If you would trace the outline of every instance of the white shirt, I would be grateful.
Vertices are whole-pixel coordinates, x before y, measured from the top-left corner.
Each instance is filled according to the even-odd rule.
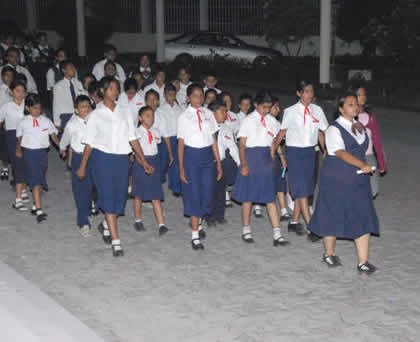
[[[156,81],[154,81],[154,82],[144,88],[145,97],[146,95],[148,90],[152,89],[158,92],[159,96],[160,104],[161,104],[165,103],[165,99],[164,94],[165,85],[164,85],[161,87],[159,87],[156,83]]]
[[[83,119],[77,115],[73,115],[69,121],[66,126],[62,137],[61,138],[59,146],[60,150],[65,150],[70,145],[73,150],[78,153],[83,153],[84,147],[85,147],[82,143],[83,138],[86,134],[88,117],[85,119]]]
[[[157,110],[154,113],[154,122],[152,128],[154,128],[158,130],[162,137],[167,137],[168,135],[168,128],[167,124],[166,117],[163,113]]]
[[[137,127],[138,121],[138,117],[139,109],[145,105],[144,101],[144,97],[142,97],[140,93],[136,93],[134,97],[130,100],[129,100],[127,95],[125,92],[121,93],[118,99],[118,104],[119,104],[123,107],[127,108],[131,118],[132,118],[134,126]]]
[[[340,131],[337,127],[333,126],[329,126],[326,132],[326,142],[325,140],[327,151],[328,151],[328,155],[335,156],[335,153],[339,150],[345,150],[345,144]],[[354,138],[359,145],[363,144],[366,138],[365,132],[354,134],[352,131],[352,127],[353,123],[357,122],[356,120],[350,121],[346,119],[342,116],[341,116],[335,121],[339,124]]]
[[[19,123],[24,117],[24,101],[19,105],[14,102],[15,101],[10,101],[2,106],[0,109],[0,123],[5,121],[5,128],[7,131],[12,130],[16,130]]]
[[[53,88],[56,82],[55,81],[55,71],[53,68],[49,68],[46,75],[47,89],[49,91],[51,91]],[[56,64],[56,68],[59,69],[59,64]]]
[[[222,92],[223,91],[217,88],[212,88],[204,87],[203,89],[204,95],[208,89],[212,89],[216,91],[217,94],[221,94]]]
[[[187,88],[193,83],[191,82],[190,82],[187,84],[180,82],[180,88],[176,95],[177,100],[179,105],[184,109],[186,109],[188,105],[187,94]]]
[[[152,129],[148,130],[142,125],[137,128],[136,129],[136,136],[140,144],[142,149],[145,156],[153,156],[158,154],[158,144],[162,143],[161,139],[161,135],[159,131],[155,128],[152,127]],[[150,144],[149,139],[149,130],[150,132],[152,136],[152,140]]]
[[[65,78],[55,85],[53,89],[53,116],[54,122],[56,126],[61,126],[60,114],[70,114],[74,112],[74,105],[73,100],[70,89],[70,82],[73,84],[75,92],[76,97],[83,94],[83,87],[80,81],[75,78],[74,77],[71,81]]]
[[[245,118],[242,123],[239,131],[237,137],[242,139],[242,137],[246,138],[246,147],[268,147],[272,145],[273,140],[279,132],[280,128],[280,123],[272,116],[268,114],[263,117],[256,111],[254,111]]]
[[[36,149],[47,148],[50,146],[50,142],[49,137],[53,134],[57,134],[57,130],[52,121],[43,115],[40,116],[36,119],[30,115],[27,115],[20,121],[17,127],[16,134],[17,138],[22,137],[21,146],[25,148],[32,149]],[[38,125],[34,124],[37,120]]]
[[[26,60],[25,55],[22,51],[22,49],[16,46],[12,46],[19,50],[19,63],[24,65],[26,64]],[[4,43],[0,43],[5,52],[9,49],[9,47],[8,45]]]
[[[229,150],[230,154],[239,168],[240,163],[239,152],[237,145],[236,146],[234,135],[230,127],[225,123],[223,124],[218,124],[219,128],[217,141],[220,158],[223,161],[226,157],[226,150]]]
[[[232,131],[235,135],[238,133],[240,126],[240,121],[236,113],[231,112],[233,111],[228,111],[225,122],[225,124],[229,126],[232,130]]]
[[[9,66],[16,70],[17,73],[21,73],[25,75],[27,79],[27,92],[30,93],[38,93],[37,86],[34,79],[29,71],[25,67],[18,65],[15,67],[10,64],[7,64],[1,67],[0,68],[0,73],[2,69],[5,66]],[[3,82],[0,77],[0,83],[4,83]]]
[[[213,144],[213,135],[218,130],[217,123],[212,113],[207,109],[201,106],[199,109],[193,108],[191,105],[179,116],[177,130],[177,135],[178,139],[183,139],[185,145],[195,148],[202,148],[210,146]],[[200,111],[201,123],[201,131],[197,113],[198,109]]]
[[[96,63],[94,67],[92,72],[95,77],[99,82],[104,76],[104,67],[107,61],[106,57],[105,59],[102,60]],[[118,76],[118,80],[123,84],[126,79],[126,75],[121,65],[115,62],[114,62],[116,66],[117,76]]]
[[[157,114],[163,118],[166,124],[166,130],[162,133],[165,138],[168,137],[177,136],[177,129],[178,119],[181,114],[182,114],[183,110],[180,105],[179,106],[176,102],[173,107],[167,103],[162,104],[164,105],[159,106],[159,107],[156,112]]]
[[[286,146],[300,147],[302,148],[315,146],[318,142],[318,134],[319,130],[324,131],[328,128],[328,122],[322,109],[318,106],[314,104],[310,104],[308,108],[310,115],[304,115],[305,107],[300,101],[294,105],[285,109],[281,127],[282,130],[287,130],[286,137]]]
[[[127,109],[117,104],[113,111],[103,104],[98,104],[97,108],[90,113],[87,128],[86,134],[82,140],[82,144],[87,144],[94,148],[106,153],[115,154],[128,154],[132,152],[130,142],[136,140],[135,131],[131,115],[127,113]]]
[[[3,83],[4,84],[0,84],[0,107],[5,104],[13,100],[8,86],[7,85]]]
[[[247,117],[247,114],[246,114],[241,111],[240,111],[236,114],[239,120],[240,125],[241,124],[243,120]]]

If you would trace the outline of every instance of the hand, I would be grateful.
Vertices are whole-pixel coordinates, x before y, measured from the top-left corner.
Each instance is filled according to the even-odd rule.
[[[60,155],[64,160],[66,157],[66,151],[64,150],[60,150]]]
[[[69,158],[67,161],[67,166],[70,170],[72,167],[72,160]]]
[[[171,153],[169,156],[169,167],[172,166],[173,162],[174,164],[174,159]]]
[[[80,179],[78,180],[83,180],[86,176],[86,169],[84,168],[79,168],[76,172],[76,176]]]
[[[322,152],[322,156],[324,160],[325,159],[327,155],[327,150],[326,149]]]
[[[143,167],[146,173],[150,175],[153,174],[154,170],[154,168],[149,164],[145,161],[143,165]]]
[[[221,180],[223,176],[223,172],[222,165],[219,163],[217,163],[217,181],[220,181]]]
[[[61,126],[56,125],[56,130],[57,128],[58,132],[62,132],[63,131],[61,127]]]
[[[22,157],[23,159],[23,154],[21,149],[16,149],[16,157],[21,159]]]
[[[242,176],[247,177],[249,174],[249,170],[248,166],[244,165],[246,166],[242,166],[240,171]]]
[[[189,183],[185,176],[185,172],[183,168],[181,169],[180,170],[180,179],[184,184],[188,184]]]
[[[372,172],[373,170],[371,166],[366,163],[365,163],[361,169],[361,171],[365,174],[373,173]]]
[[[133,153],[130,155],[130,160],[132,163],[135,159],[135,157]]]

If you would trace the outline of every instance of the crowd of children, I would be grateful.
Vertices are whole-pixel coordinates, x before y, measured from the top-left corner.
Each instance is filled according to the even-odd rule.
[[[193,83],[187,66],[178,67],[175,79],[169,80],[164,66],[153,67],[147,55],[142,56],[136,69],[126,74],[123,67],[117,63],[117,52],[114,46],[105,46],[104,59],[95,64],[91,73],[81,76],[63,48],[47,54],[53,58],[45,74],[45,89],[52,102],[52,121],[42,114],[42,97],[29,70],[20,65],[20,50],[12,45],[4,51],[4,64],[1,69],[0,98],[1,180],[10,179],[16,194],[12,207],[18,211],[28,210],[29,190],[33,198],[32,213],[40,223],[48,217],[42,206],[42,192],[48,189],[46,178],[50,140],[55,144],[72,173],[72,187],[77,215],[76,223],[83,237],[90,236],[90,216],[100,210],[105,216],[99,227],[105,243],[111,244],[114,257],[124,255],[118,229],[118,217],[125,214],[127,198],[133,197],[134,212],[133,227],[140,232],[146,229],[142,220],[143,202],[151,202],[156,217],[158,234],[163,235],[169,231],[161,204],[164,199],[163,184],[167,181],[170,194],[169,202],[182,197],[185,216],[189,216],[192,230],[191,245],[194,250],[204,249],[205,227],[229,223],[224,211],[235,201],[242,206],[242,240],[247,243],[255,242],[251,227],[251,214],[261,218],[264,205],[273,230],[273,246],[282,246],[290,244],[280,221],[288,221],[288,231],[300,235],[307,234],[311,242],[323,238],[325,250],[322,259],[328,266],[340,266],[342,261],[335,254],[336,237],[354,239],[357,248],[359,272],[372,273],[377,269],[368,262],[369,235],[378,233],[378,221],[372,200],[379,192],[375,167],[381,174],[386,171],[385,159],[375,115],[368,109],[365,88],[359,85],[338,101],[338,119],[329,125],[323,110],[314,103],[314,85],[308,81],[300,81],[296,89],[297,103],[285,109],[280,122],[280,102],[268,90],[261,90],[254,96],[242,93],[237,104],[229,92],[217,89],[217,76],[209,71],[199,83]],[[314,182],[316,151],[319,147],[325,158],[318,185]],[[319,194],[313,215],[308,202],[319,185]],[[289,213],[286,197],[289,193],[294,201],[293,213]],[[239,111],[231,111],[236,104]]]

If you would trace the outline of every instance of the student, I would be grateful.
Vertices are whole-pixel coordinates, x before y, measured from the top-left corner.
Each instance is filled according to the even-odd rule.
[[[214,89],[217,93],[217,95],[221,94],[222,92],[220,89],[216,88],[218,80],[215,74],[211,72],[209,72],[204,76],[203,81],[204,85],[204,89],[203,90],[205,94],[208,89]]]
[[[280,123],[269,114],[269,112],[273,102],[273,98],[269,92],[262,90],[257,95],[255,101],[255,111],[247,116],[241,125],[238,135],[240,139],[240,160],[241,168],[232,191],[232,197],[242,203],[242,219],[243,223],[242,238],[244,242],[249,243],[254,242],[250,226],[250,219],[252,203],[265,203],[267,208],[267,212],[273,228],[273,246],[284,245],[288,243],[281,231],[279,217],[275,201],[276,197],[274,179],[274,166],[270,151],[273,141],[280,129]]]
[[[323,237],[325,252],[322,259],[328,266],[332,267],[342,265],[339,257],[335,255],[336,238],[354,239],[356,245],[358,261],[357,269],[361,273],[370,274],[376,271],[376,267],[368,262],[369,244],[370,234],[379,234],[379,223],[374,205],[369,182],[369,174],[373,172],[372,168],[366,161],[366,153],[369,143],[369,139],[362,125],[355,120],[360,110],[356,95],[349,93],[339,98],[338,107],[341,116],[326,131],[326,143],[328,155],[321,170],[320,191],[315,211],[310,222],[309,229],[316,234]],[[357,174],[360,169],[363,174]]]
[[[48,166],[48,151],[50,144],[50,138],[58,147],[59,143],[57,136],[57,130],[53,123],[46,117],[41,114],[41,104],[39,95],[35,94],[28,94],[25,100],[25,110],[28,114],[19,123],[16,130],[16,135],[18,139],[16,150],[16,158],[23,158],[25,167],[26,183],[32,191],[33,199],[34,203],[31,212],[35,216],[38,224],[46,219],[47,215],[42,209],[41,200],[42,190],[48,189],[46,178],[46,173]]]
[[[217,94],[216,90],[212,89],[208,89],[204,94],[204,107],[206,107],[206,108],[217,98]]]
[[[178,142],[178,154],[184,206],[184,215],[190,216],[192,229],[192,239],[191,243],[194,250],[204,249],[201,239],[205,237],[205,233],[200,224],[200,219],[204,218],[210,214],[212,206],[215,182],[220,180],[223,175],[215,134],[217,130],[217,124],[212,113],[202,107],[204,100],[204,95],[203,90],[199,84],[191,84],[187,90],[187,96],[190,104],[186,110],[181,114],[178,120],[177,132]],[[216,165],[217,167],[217,179],[216,176]]]
[[[67,53],[65,49],[61,48],[56,51],[55,56],[55,60],[52,67],[49,68],[47,72],[46,77],[47,91],[52,91],[55,84],[63,79],[64,77],[63,73],[60,68],[60,63],[65,60],[67,59]]]
[[[226,223],[225,216],[225,210],[226,206],[225,203],[226,179],[235,177],[236,175],[237,169],[240,165],[239,151],[232,130],[226,123],[227,108],[224,102],[219,99],[217,99],[211,103],[208,108],[213,114],[218,125],[219,130],[216,133],[218,148],[223,170],[223,177],[218,181],[216,183],[211,214],[206,219],[208,226],[218,223]],[[234,164],[227,162],[226,156],[229,151]]]
[[[178,74],[178,78],[180,82],[180,88],[177,94],[177,99],[178,103],[181,107],[185,109],[188,105],[187,98],[187,87],[193,83],[190,81],[191,75],[191,73],[188,68],[184,67],[183,67],[179,69]]]
[[[53,89],[53,113],[54,123],[61,132],[64,130],[67,123],[74,113],[74,104],[77,96],[83,93],[83,85],[75,78],[76,72],[76,68],[71,60],[66,60],[60,63],[60,70],[63,72],[64,78],[55,85]]]
[[[39,32],[36,38],[37,44],[32,50],[31,57],[33,62],[36,63],[41,63],[50,64],[52,61],[54,57],[54,50],[48,46],[47,34],[44,32]]]
[[[25,185],[26,181],[25,176],[25,166],[22,159],[16,157],[16,148],[17,144],[16,129],[20,122],[24,117],[24,102],[26,91],[26,86],[23,82],[15,81],[11,84],[10,88],[13,100],[3,105],[0,109],[0,123],[4,123],[7,136],[7,140],[8,158],[11,163],[13,177],[15,186],[16,198],[12,205],[13,208],[19,211],[27,211],[27,207],[23,204],[29,201],[28,196],[25,190]]]
[[[144,80],[144,84],[143,86],[144,88],[154,82],[153,78],[150,59],[149,55],[145,54],[144,54],[140,56],[140,57],[138,69],[142,75]]]
[[[248,94],[244,93],[240,95],[238,107],[239,107],[239,111],[237,114],[240,124],[242,123],[242,122],[246,117],[250,111],[251,107],[252,100],[252,96]]]
[[[89,86],[92,82],[96,82],[97,81],[94,75],[90,73],[88,73],[83,76],[81,80],[82,87],[83,87],[81,95],[89,96],[89,91],[88,93]]]
[[[116,103],[120,90],[118,81],[109,77],[104,77],[100,83],[100,93],[104,103],[100,105],[90,114],[87,124],[87,130],[82,142],[85,146],[79,169],[75,172],[79,179],[85,179],[87,172],[87,165],[90,158],[90,168],[97,191],[97,207],[105,213],[105,222],[101,223],[99,228],[106,243],[111,243],[114,257],[124,255],[119,236],[117,222],[117,217],[124,214],[127,195],[129,172],[129,155],[134,148],[137,159],[149,174],[154,170],[146,161],[140,146],[135,136],[133,121],[123,108]]]
[[[6,33],[5,38],[0,44],[1,47],[4,52],[4,60],[7,61],[7,50],[10,48],[15,48],[18,52],[19,64],[24,65],[26,64],[26,60],[25,55],[21,49],[16,46],[16,35],[12,33]]]
[[[112,45],[105,45],[104,50],[104,59],[96,63],[92,71],[92,73],[99,82],[105,75],[105,64],[109,61],[115,63],[116,73],[116,75],[118,75],[119,80],[122,84],[125,81],[126,77],[124,70],[121,65],[115,62],[117,57],[117,49]]]
[[[134,227],[136,231],[141,231],[145,230],[141,215],[143,201],[152,201],[152,204],[158,225],[159,236],[166,234],[169,231],[164,222],[163,211],[161,206],[161,202],[164,198],[162,187],[160,180],[160,160],[158,154],[158,145],[161,139],[161,134],[157,129],[152,127],[154,119],[154,110],[148,106],[144,106],[139,111],[139,125],[136,131],[136,135],[144,154],[148,164],[154,169],[150,175],[137,161],[134,162],[133,171],[133,185],[132,194],[134,197],[134,202],[135,222]]]
[[[93,189],[92,179],[90,174],[82,180],[77,177],[76,172],[79,169],[84,148],[82,141],[86,133],[88,116],[92,109],[89,97],[80,94],[76,99],[75,104],[75,113],[69,121],[65,129],[59,145],[61,157],[65,158],[68,146],[70,146],[72,153],[71,169],[72,171],[72,189],[77,211],[77,223],[80,233],[84,237],[89,237],[91,227],[88,216],[90,215]]]
[[[303,235],[305,231],[304,226],[298,221],[301,213],[307,226],[310,220],[310,215],[308,199],[314,193],[314,184],[315,148],[318,144],[318,139],[320,139],[321,147],[325,151],[323,132],[328,128],[328,122],[322,109],[318,106],[312,103],[314,95],[314,91],[313,84],[308,81],[302,81],[298,83],[296,93],[300,100],[294,105],[285,109],[280,132],[276,139],[272,152],[274,156],[274,153],[283,139],[286,135],[288,179],[291,194],[295,202],[292,218],[288,226],[289,231],[293,231],[299,235]],[[308,238],[313,242],[319,239],[314,235],[309,233]]]
[[[179,177],[178,148],[177,129],[178,117],[182,114],[183,110],[176,100],[176,88],[171,84],[167,84],[165,87],[165,103],[160,106],[157,110],[156,116],[160,116],[165,123],[166,129],[162,132],[168,151],[169,160],[168,179],[169,177],[168,185],[169,189],[177,196],[181,194],[181,183]]]
[[[230,127],[236,137],[237,132],[239,131],[240,123],[239,119],[236,113],[232,112],[232,109],[233,101],[231,93],[224,91],[219,95],[224,103],[225,103],[227,109],[226,124]]]
[[[120,94],[118,101],[120,105],[128,109],[128,112],[131,113],[131,117],[133,121],[134,126],[137,127],[138,121],[138,113],[141,107],[145,105],[145,100],[138,92],[138,88],[136,80],[133,78],[127,78],[124,83],[124,92]]]
[[[14,47],[10,47],[6,52],[6,58],[7,64],[4,65],[0,68],[4,68],[5,66],[9,66],[13,68],[16,72],[17,73],[24,74],[27,80],[27,88],[28,92],[33,93],[38,93],[37,86],[34,79],[29,71],[24,67],[20,65],[19,64],[20,61],[19,56],[19,51],[18,49]]]
[[[371,175],[370,180],[373,198],[377,197],[379,193],[379,174],[384,174],[386,171],[385,153],[384,152],[380,134],[379,126],[376,119],[376,115],[371,111],[367,104],[367,98],[366,89],[362,86],[355,86],[352,92],[357,95],[360,108],[360,112],[358,116],[358,121],[363,124],[366,129],[366,133],[369,139],[369,144],[366,153],[366,161],[371,166],[377,167],[379,172],[375,172]]]
[[[96,81],[89,84],[88,91],[89,97],[91,101],[92,108],[95,109],[97,105],[101,102],[102,102],[102,99],[100,95],[100,83],[97,81]]]
[[[1,72],[1,78],[2,82],[0,85],[0,108],[5,104],[12,101],[12,97],[10,91],[10,86],[14,80],[15,74],[14,70],[8,66],[3,68]],[[0,159],[2,163],[2,167],[0,173],[0,180],[9,180],[9,162],[7,142],[7,135],[6,131],[3,126],[5,126],[0,124]]]
[[[144,90],[144,83],[145,81],[141,72],[140,71],[136,71],[132,73],[131,77],[135,79],[137,84],[138,93],[140,96],[140,97],[144,98],[145,95]]]
[[[159,67],[155,70],[154,75],[154,81],[150,84],[147,86],[145,86],[144,92],[146,93],[150,90],[152,89],[156,91],[159,95],[161,103],[165,102],[164,101],[164,91],[165,87],[166,73],[164,69],[160,67]]]

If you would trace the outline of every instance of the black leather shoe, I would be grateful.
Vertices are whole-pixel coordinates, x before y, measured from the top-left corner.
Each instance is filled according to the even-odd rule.
[[[98,226],[97,228],[100,234],[102,235],[105,229],[104,224],[103,226],[103,222],[101,222]]]
[[[219,224],[223,224],[221,225],[226,224],[229,222],[224,218],[220,218],[215,221]]]
[[[121,245],[113,245],[112,248],[112,252],[114,257],[119,257],[124,255],[124,252],[122,248],[121,249]]]
[[[359,265],[357,267],[359,274],[365,274],[370,275],[377,271],[377,268],[373,265],[368,262],[363,263],[365,264]]]
[[[47,214],[46,213],[42,213],[37,215],[36,216],[37,223],[40,223],[46,220],[47,216]]]
[[[273,246],[275,247],[280,246],[284,246],[289,244],[289,240],[288,242],[282,235],[281,237],[277,238],[279,239],[273,240]]]
[[[242,240],[247,243],[254,243],[254,239],[252,238],[252,234],[250,233],[244,233],[246,234],[242,234]]]
[[[144,231],[146,230],[142,222],[135,222],[134,224],[134,228],[137,232]]]
[[[204,229],[200,229],[202,230],[199,230],[199,235],[200,239],[205,239],[206,237],[206,231],[205,233]]]
[[[316,242],[322,239],[323,238],[311,232],[309,232],[307,236],[307,239],[311,242]]]
[[[159,236],[161,236],[167,233],[169,230],[165,225],[161,226],[159,228]]]
[[[304,232],[304,228],[302,224],[298,222],[299,223],[289,223],[288,226],[288,231],[290,232],[294,232],[298,235],[303,235],[305,231]]]
[[[204,250],[204,246],[201,242],[200,239],[193,239],[191,242],[193,250]]]

